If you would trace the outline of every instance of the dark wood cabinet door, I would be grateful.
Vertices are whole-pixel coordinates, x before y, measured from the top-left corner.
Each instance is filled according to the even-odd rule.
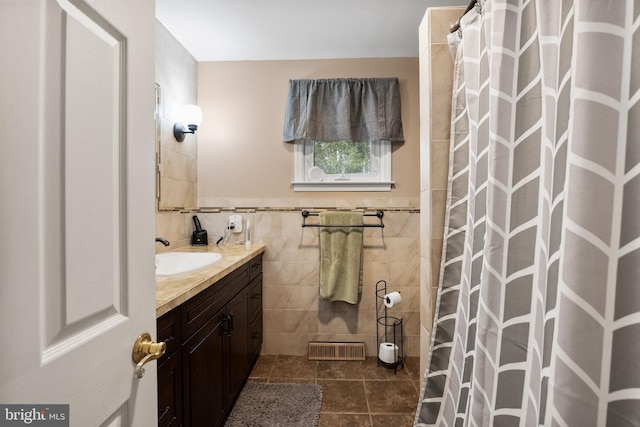
[[[226,386],[228,375],[225,371],[224,360],[228,323],[223,316],[215,316],[201,328],[187,341],[183,344],[182,351],[184,394],[184,416],[185,426],[220,426],[224,420],[226,409],[226,398],[228,391]]]
[[[179,320],[180,310],[173,310],[157,319],[157,341],[166,343],[166,353],[157,361],[158,401],[158,427],[176,427],[181,426],[183,422],[182,413],[182,368],[180,346],[180,324]]]
[[[263,333],[262,330],[262,316],[260,313],[252,322],[250,328],[250,353],[249,357],[250,369],[251,369],[257,360],[259,356],[261,350]]]
[[[157,371],[158,373],[158,427],[178,427],[182,425],[182,375],[181,352],[179,351],[173,353],[160,364]]]
[[[250,359],[249,340],[249,290],[246,288],[230,302],[227,312],[231,319],[232,330],[228,336],[229,346],[229,356],[227,368],[229,373],[229,394],[227,403],[230,405],[234,402],[242,387],[248,375]]]

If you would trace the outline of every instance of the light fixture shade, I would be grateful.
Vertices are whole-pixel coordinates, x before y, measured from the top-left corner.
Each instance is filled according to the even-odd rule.
[[[202,119],[202,112],[200,108],[196,105],[186,105],[182,108],[181,115],[181,122],[185,125],[189,127],[194,124],[197,128],[201,123]]]

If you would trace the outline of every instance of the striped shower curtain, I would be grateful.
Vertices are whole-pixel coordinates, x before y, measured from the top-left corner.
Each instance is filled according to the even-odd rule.
[[[455,62],[448,201],[440,283],[427,370],[416,416],[417,426],[640,426],[640,0],[486,0],[464,16],[461,33],[450,35]]]

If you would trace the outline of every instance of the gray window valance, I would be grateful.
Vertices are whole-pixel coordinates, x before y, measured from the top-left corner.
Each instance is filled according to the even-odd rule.
[[[397,78],[351,78],[347,79],[290,80],[284,127],[284,141],[307,140],[322,141],[326,142],[348,140],[356,142],[364,142],[380,140],[404,141],[401,114],[399,83]]]

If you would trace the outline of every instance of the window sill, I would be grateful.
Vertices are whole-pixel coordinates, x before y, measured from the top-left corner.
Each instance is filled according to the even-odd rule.
[[[292,182],[294,191],[311,192],[320,192],[324,191],[328,192],[349,191],[390,191],[394,181],[382,182],[375,182],[339,181],[329,181],[307,182],[296,182]]]

